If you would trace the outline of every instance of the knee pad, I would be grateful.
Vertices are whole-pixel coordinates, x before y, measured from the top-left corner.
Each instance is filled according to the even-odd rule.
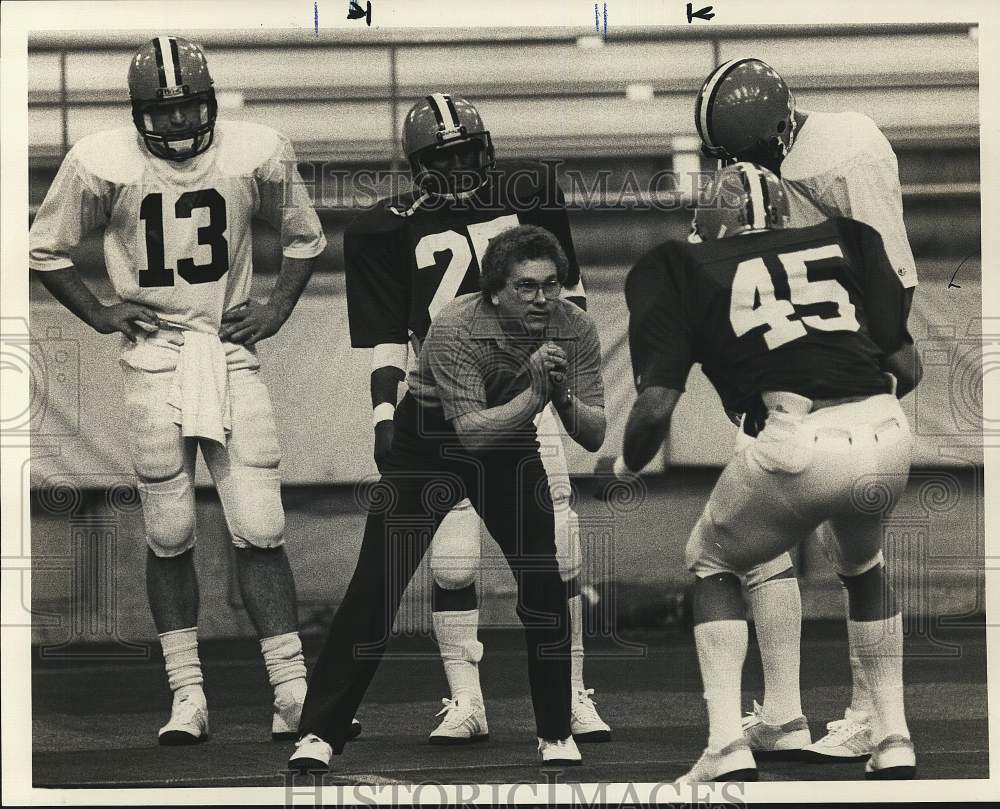
[[[744,585],[749,589],[754,589],[774,577],[792,568],[792,561],[789,553],[785,552],[774,559],[755,566],[746,573],[744,579]]]
[[[193,468],[195,448],[193,443],[186,443],[179,425],[173,422],[169,407],[162,402],[153,400],[160,388],[136,386],[149,375],[133,370],[129,378],[134,382],[127,387],[126,412],[129,420],[128,431],[128,444],[134,470],[141,480],[163,482],[174,479],[187,468]],[[149,384],[160,384],[162,380],[154,378]]]
[[[281,455],[276,426],[269,394],[256,369],[241,369],[230,373],[230,396],[232,404],[232,429],[225,448],[213,442],[202,442],[203,455],[215,481],[233,543],[238,548],[252,547],[264,549],[282,547],[285,519],[281,499],[279,466]]]
[[[578,516],[567,501],[554,504],[554,520],[556,553],[560,576],[563,582],[569,582],[579,576],[582,568],[582,557],[579,522]]]
[[[285,520],[280,491],[280,477],[277,468],[236,467],[232,471],[223,506],[233,545],[238,548],[254,547],[258,549],[269,549],[281,547],[284,543],[283,535]]]
[[[475,583],[480,567],[480,521],[477,513],[468,499],[463,499],[447,514],[435,533],[431,546],[431,570],[436,584],[444,590],[462,589]]]
[[[189,475],[185,472],[180,472],[165,480],[148,481],[140,478],[138,488],[142,502],[146,541],[150,548],[157,557],[166,558],[181,555],[195,546],[195,511],[194,496]]]

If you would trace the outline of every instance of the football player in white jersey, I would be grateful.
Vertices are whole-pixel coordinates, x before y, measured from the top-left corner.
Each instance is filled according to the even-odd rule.
[[[869,117],[855,112],[809,112],[796,108],[793,95],[779,73],[759,59],[745,58],[724,62],[708,75],[696,100],[695,119],[705,154],[723,162],[748,161],[764,166],[779,175],[789,208],[789,228],[807,227],[834,217],[848,217],[872,226],[881,237],[894,272],[902,285],[907,314],[918,277],[904,226],[901,190],[896,157],[887,139]],[[764,706],[755,705],[744,724],[748,742],[758,755],[793,750],[798,755],[824,761],[856,761],[869,757],[872,747],[870,720],[873,706],[857,652],[861,639],[856,622],[848,621],[852,678],[852,702],[843,719],[828,723],[828,734],[813,744],[796,720],[802,716],[799,694],[801,600],[789,555],[753,569],[746,579],[747,598],[755,621],[765,676]],[[853,587],[881,587],[885,576],[883,560],[867,571],[854,570],[839,557],[839,547],[827,522],[817,531],[848,592]],[[746,446],[753,428],[741,431],[736,451]]]
[[[192,553],[196,541],[194,471],[199,444],[218,492],[233,543],[241,596],[259,637],[267,673],[274,691],[272,737],[295,738],[306,687],[306,671],[297,625],[295,585],[283,545],[284,518],[278,469],[280,450],[269,394],[259,376],[255,343],[276,333],[292,311],[327,240],[301,182],[290,141],[274,130],[254,124],[218,121],[214,86],[201,48],[177,36],[160,36],[140,47],[131,62],[128,79],[134,125],[86,136],[68,152],[31,227],[29,267],[54,297],[98,332],[123,334],[124,425],[142,500],[147,551],[146,578],[149,603],[160,640],[173,701],[170,720],[159,732],[160,745],[188,745],[208,738],[207,708],[197,645],[199,593]],[[280,232],[283,262],[267,302],[251,300],[253,218],[266,219]],[[104,259],[118,302],[103,305],[82,281],[69,254],[87,232],[104,226]]]

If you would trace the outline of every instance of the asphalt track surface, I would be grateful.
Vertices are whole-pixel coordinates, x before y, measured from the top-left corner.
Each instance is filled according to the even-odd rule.
[[[161,659],[115,664],[37,660],[33,677],[33,785],[40,787],[145,787],[288,786],[283,770],[294,745],[270,740],[270,690],[255,641],[206,642],[201,647],[212,738],[194,747],[160,748],[155,733],[166,720],[169,700]],[[447,688],[435,645],[428,639],[402,638],[392,644],[359,712],[365,731],[335,762],[323,784],[509,783],[546,781],[537,759],[522,637],[519,631],[499,630],[482,634],[487,653],[480,667],[491,733],[488,742],[462,747],[432,746],[426,741]],[[707,722],[692,635],[679,627],[628,631],[621,636],[642,654],[624,658],[614,638],[593,638],[589,643],[585,674],[603,716],[614,728],[611,743],[583,745],[584,764],[559,773],[561,782],[663,782],[681,775],[699,755],[707,737]],[[905,668],[907,713],[918,756],[918,779],[988,778],[986,670],[986,630],[982,621],[965,626],[934,629],[934,638],[908,636]],[[824,722],[841,716],[849,697],[849,673],[843,624],[814,622],[804,626],[801,680],[803,705],[815,740],[824,731]],[[793,761],[760,761],[761,781],[853,780],[862,778],[862,764],[818,764]],[[763,694],[757,649],[752,642],[744,677],[744,708]],[[306,638],[307,658],[314,659],[319,637]]]

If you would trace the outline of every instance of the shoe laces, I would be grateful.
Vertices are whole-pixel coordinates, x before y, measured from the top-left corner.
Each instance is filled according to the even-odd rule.
[[[435,715],[436,717],[444,715],[449,713],[458,706],[457,700],[447,698],[443,698],[442,701],[443,708]]]
[[[587,718],[599,718],[596,708],[596,701],[592,698],[595,691],[591,688],[589,689],[578,689],[575,696],[575,707],[579,715],[581,713],[586,714]]]
[[[866,726],[862,723],[850,718],[837,719],[827,723],[826,727],[828,731],[829,741],[832,743],[839,743],[848,739],[866,730]]]
[[[744,731],[764,722],[763,717],[763,706],[754,700],[752,710],[745,715],[741,721],[741,726]]]
[[[451,726],[459,724],[474,714],[474,704],[470,701],[455,699],[443,698],[442,701],[443,708],[434,716],[439,717],[444,715],[445,717],[442,724]]]

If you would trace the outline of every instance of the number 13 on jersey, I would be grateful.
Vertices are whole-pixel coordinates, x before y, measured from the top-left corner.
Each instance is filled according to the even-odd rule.
[[[229,247],[225,234],[228,226],[226,199],[214,188],[200,190],[185,192],[178,197],[169,216],[169,222],[164,219],[163,193],[147,193],[140,206],[139,218],[144,224],[147,267],[139,270],[138,279],[141,288],[174,286],[174,270],[165,266],[165,235],[190,226],[183,221],[192,219],[193,210],[208,209],[207,223],[197,228],[196,239],[174,238],[170,246],[181,254],[177,259],[177,273],[190,284],[210,283],[219,280],[229,269]],[[198,264],[184,251],[196,251],[200,245],[210,248],[209,262]]]

